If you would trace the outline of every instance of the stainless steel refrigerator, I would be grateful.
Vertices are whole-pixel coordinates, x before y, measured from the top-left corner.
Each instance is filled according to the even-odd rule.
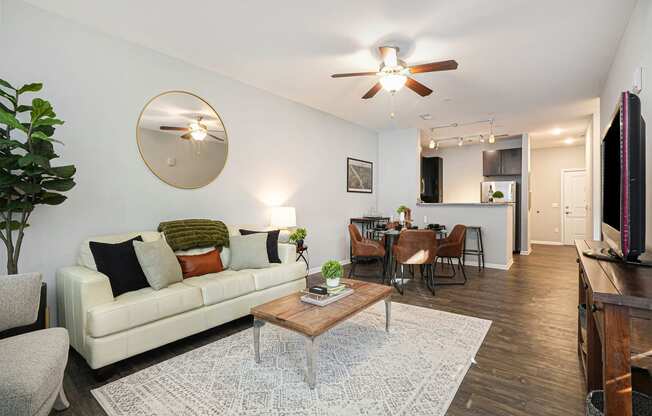
[[[519,185],[517,181],[485,181],[481,183],[481,203],[491,203],[490,199],[494,192],[499,191],[503,192],[504,198],[501,202],[514,204],[513,225],[514,234],[513,243],[514,241],[513,252],[520,252],[520,212],[519,189]]]

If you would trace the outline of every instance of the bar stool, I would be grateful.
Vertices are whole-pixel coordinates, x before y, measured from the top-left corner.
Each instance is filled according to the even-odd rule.
[[[465,264],[467,254],[470,255],[477,256],[478,260],[478,270],[484,269],[485,265],[484,253],[482,235],[482,231],[480,226],[467,226],[467,237],[470,231],[475,234],[476,238],[476,248],[467,248],[466,239],[465,240],[463,260]]]

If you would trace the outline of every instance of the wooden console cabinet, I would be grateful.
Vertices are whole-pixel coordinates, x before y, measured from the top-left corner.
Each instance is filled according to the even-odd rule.
[[[606,247],[602,241],[577,240],[575,244],[578,256],[579,275],[578,353],[583,364],[587,390],[605,389],[605,416],[632,416],[632,366],[649,371],[652,367],[652,268],[639,267],[618,263],[596,260],[582,255],[583,250]]]

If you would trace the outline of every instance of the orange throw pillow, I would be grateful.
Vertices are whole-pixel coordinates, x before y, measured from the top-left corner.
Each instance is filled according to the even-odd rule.
[[[198,276],[210,273],[215,273],[223,271],[224,269],[218,250],[213,250],[207,253],[198,255],[178,255],[177,258],[181,266],[183,277],[184,279],[189,277]]]

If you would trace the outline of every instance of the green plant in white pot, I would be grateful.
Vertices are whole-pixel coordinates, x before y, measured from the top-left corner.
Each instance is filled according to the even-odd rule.
[[[504,200],[504,196],[503,192],[499,191],[495,191],[492,196],[493,196],[494,203],[495,202],[503,202]]]
[[[342,277],[343,271],[342,265],[337,261],[331,260],[324,263],[321,270],[322,276],[325,278],[327,287],[333,288],[339,286],[340,282],[340,278]]]

